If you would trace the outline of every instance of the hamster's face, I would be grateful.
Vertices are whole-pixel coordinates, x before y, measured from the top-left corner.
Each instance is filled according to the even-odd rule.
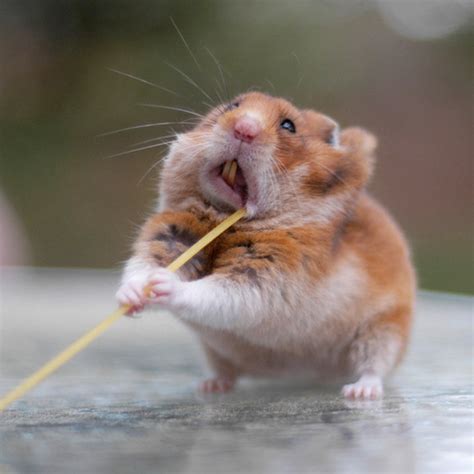
[[[300,110],[284,99],[272,97],[261,93],[252,92],[238,96],[229,103],[215,108],[191,131],[178,136],[165,163],[168,181],[173,180],[167,187],[186,187],[193,193],[220,210],[229,210],[245,207],[250,217],[256,217],[271,213],[295,203],[322,198],[358,184],[350,180],[350,153],[340,142],[339,129],[336,123],[326,116],[310,110]],[[223,170],[226,163],[235,160],[237,164],[237,172],[233,185],[223,178]],[[367,177],[358,177],[365,183]]]

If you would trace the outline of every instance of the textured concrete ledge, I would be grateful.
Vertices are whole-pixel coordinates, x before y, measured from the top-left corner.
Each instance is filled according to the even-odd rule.
[[[168,314],[147,314],[142,319],[120,321],[89,348],[25,398],[0,415],[0,473],[157,473],[241,472],[256,473],[470,473],[473,468],[473,366],[472,359],[473,323],[473,298],[421,292],[419,297],[413,341],[406,361],[389,383],[383,402],[349,403],[340,398],[337,387],[320,387],[307,382],[244,381],[233,394],[227,396],[201,397],[195,393],[196,383],[203,374],[200,351],[193,336]],[[0,390],[2,394],[114,309],[113,295],[118,275],[107,271],[66,270],[22,270],[10,269],[1,273],[1,314]]]

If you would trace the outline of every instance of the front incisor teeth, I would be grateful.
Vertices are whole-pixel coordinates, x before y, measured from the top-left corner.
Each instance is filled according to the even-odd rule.
[[[238,166],[236,160],[231,160],[233,161],[227,162],[225,164],[222,173],[223,179],[231,186],[233,186],[235,179],[237,171]]]

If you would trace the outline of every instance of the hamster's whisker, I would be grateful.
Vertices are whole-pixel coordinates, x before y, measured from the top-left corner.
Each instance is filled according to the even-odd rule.
[[[114,158],[134,153],[145,150],[168,145],[174,142],[174,140],[170,141],[151,145],[137,148],[132,150],[129,150],[104,157],[104,159],[107,159]]]
[[[173,134],[175,135],[171,135],[170,139],[172,137],[174,136],[175,140],[177,138],[179,134],[174,128],[175,127],[170,127],[171,129],[172,134]]]
[[[154,108],[158,108],[166,110],[170,110],[177,111],[189,114],[200,118],[204,118],[204,115],[196,112],[192,110],[186,108],[180,107],[166,106],[157,104],[141,103],[137,103],[138,106]]]
[[[214,88],[214,91],[220,102],[222,104],[225,102],[227,102],[227,99],[224,99],[221,95],[221,93],[225,93],[224,92],[221,87],[219,80],[216,78],[214,78],[214,82],[216,83],[217,87],[218,88]],[[220,89],[220,93],[219,91]]]
[[[198,120],[193,118],[182,121],[161,122],[153,123],[149,123],[136,125],[123,128],[103,133],[96,135],[97,138],[107,136],[124,132],[139,129],[150,127],[164,126],[169,125],[177,124],[184,125],[188,125],[192,124],[191,120]]]
[[[187,153],[191,151],[191,155],[187,158],[191,161],[199,154],[213,147],[214,145],[209,143],[203,142],[197,142],[183,147],[183,151]],[[143,182],[152,171],[161,165],[166,158],[166,150],[161,150],[162,155],[158,160],[150,166],[138,182],[137,185],[138,186]]]
[[[212,148],[212,146],[208,144],[200,144],[194,147],[188,148],[187,147],[186,151],[191,151],[191,155],[188,157],[190,161],[194,159],[195,157],[201,153],[205,152],[207,150]]]
[[[160,140],[176,137],[177,134],[175,133],[171,134],[162,136],[149,139],[134,143],[128,146],[132,147],[142,145],[148,143],[149,143]]]
[[[138,187],[146,178],[149,174],[163,162],[166,157],[166,155],[164,156],[162,155],[152,166],[148,168],[148,169],[140,179],[137,184]],[[166,153],[164,149],[162,153]]]
[[[217,98],[218,98],[219,104],[223,104],[228,102],[227,98],[225,98],[220,94],[224,94],[225,97],[225,93],[218,78],[214,77],[213,79],[217,87],[214,87],[213,90]]]
[[[206,143],[198,142],[196,143],[188,144],[183,146],[182,148],[184,152],[191,152],[194,154],[187,158],[191,160],[194,157],[200,152],[212,147],[212,145]],[[168,144],[174,143],[174,139],[173,141],[169,141]]]
[[[216,65],[222,82],[222,86],[216,78],[216,81],[220,88],[222,93],[224,93],[227,102],[228,101],[230,100],[230,96],[229,92],[223,71],[222,65],[215,55],[213,54],[209,48],[205,47],[205,49]],[[218,94],[219,100],[220,98],[221,103],[224,103],[224,101]]]
[[[199,70],[202,71],[201,67],[190,47],[186,40],[185,40],[184,36],[180,30],[172,17],[170,15],[170,20],[176,31],[180,37],[187,50],[194,61]]]
[[[211,96],[200,86],[188,75],[184,72],[172,64],[166,61],[164,61],[167,66],[168,66],[174,70],[183,77],[186,81],[187,82],[192,85],[199,91],[207,98],[212,102],[213,102],[213,100]]]
[[[273,90],[273,91],[276,95],[276,89],[274,85],[269,79],[265,79],[265,82],[267,82]]]
[[[193,160],[198,154],[204,151],[209,148],[212,148],[212,145],[208,144],[202,144],[198,143],[185,148],[183,149],[187,152],[193,150],[195,151],[189,156],[189,160]],[[156,168],[163,163],[166,158],[166,155],[162,155],[166,153],[166,150],[161,150],[162,156],[150,167],[148,169],[138,182],[137,185],[140,185],[147,176]]]
[[[296,53],[294,51],[290,54],[296,59],[298,70],[299,68],[299,77],[296,85],[296,89],[298,89],[300,86],[304,75],[301,71],[301,63]]]
[[[174,95],[178,97],[182,97],[182,95],[172,90],[158,84],[152,82],[131,74],[112,68],[107,68],[109,71],[137,81],[151,86]]]
[[[183,150],[187,152],[191,149],[195,149],[194,153],[189,156],[189,160],[192,160],[200,153],[211,147],[209,144],[196,144],[190,147]],[[140,185],[147,176],[156,168],[163,163],[166,158],[166,155],[160,157],[146,172],[140,179],[137,185]],[[176,176],[180,176],[179,174]]]

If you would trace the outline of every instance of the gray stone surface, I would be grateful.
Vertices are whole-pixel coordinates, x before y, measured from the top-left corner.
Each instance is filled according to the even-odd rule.
[[[242,381],[235,393],[225,396],[199,396],[195,391],[196,383],[203,375],[200,351],[193,336],[168,314],[147,314],[141,319],[120,321],[90,347],[35,390],[0,415],[0,473],[198,473],[202,472],[235,473],[467,473],[473,470],[473,419],[472,298],[421,293],[418,301],[415,330],[409,354],[402,367],[389,382],[384,400],[380,402],[348,403],[339,396],[339,387],[320,387],[309,382],[261,381]],[[110,272],[45,270],[29,272],[10,270],[2,274],[0,394],[6,391],[107,315],[114,307],[113,294],[118,276]]]

